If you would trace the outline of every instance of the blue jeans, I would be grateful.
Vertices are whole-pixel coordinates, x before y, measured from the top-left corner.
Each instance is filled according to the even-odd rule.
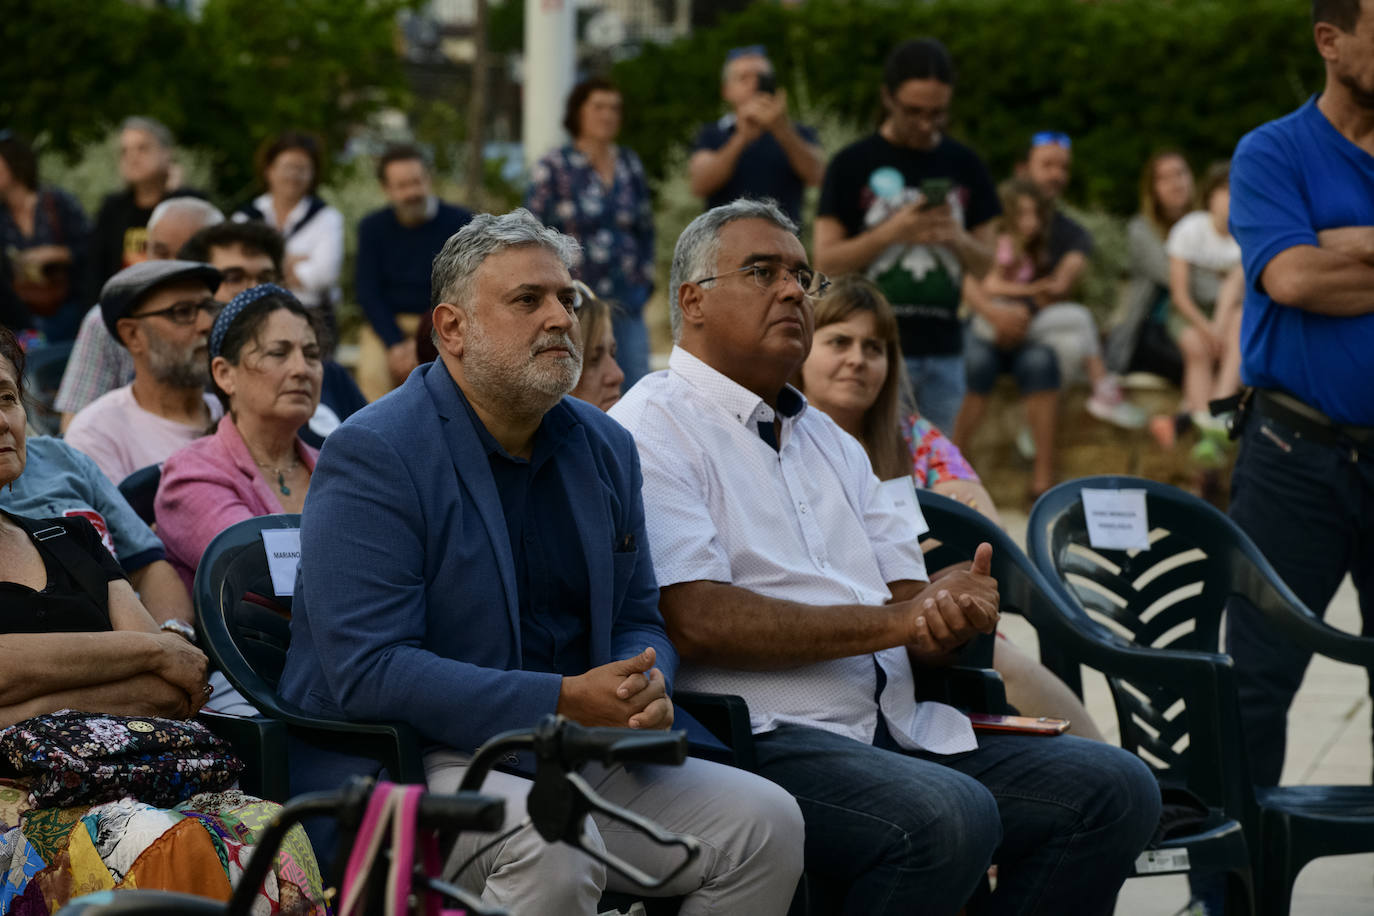
[[[920,414],[947,435],[952,434],[955,422],[965,394],[965,381],[964,358],[961,354],[905,357],[904,361],[916,400],[916,406]]]
[[[1052,348],[1045,344],[1025,343],[1011,350],[999,350],[992,342],[983,340],[970,330],[965,333],[965,354],[968,388],[976,394],[985,395],[991,392],[1000,373],[1010,373],[1013,377],[1022,396],[1060,388],[1061,379],[1057,356]]]
[[[1246,420],[1232,480],[1230,516],[1253,540],[1283,580],[1314,613],[1322,616],[1348,570],[1358,592],[1364,635],[1374,634],[1374,453],[1355,458],[1349,449],[1316,444],[1274,420],[1252,414]],[[1227,607],[1227,651],[1233,657],[1251,775],[1257,785],[1276,785],[1282,772],[1286,740],[1287,713],[1310,660],[1310,653],[1286,640],[1247,602],[1235,598]]]
[[[642,314],[631,316],[616,309],[613,313],[612,328],[616,340],[617,350],[616,359],[625,376],[621,391],[627,392],[638,380],[649,372],[649,342],[647,329]]]
[[[798,801],[806,824],[805,855],[807,871],[846,887],[844,914],[953,914],[968,903],[972,912],[1110,914],[1120,885],[1132,874],[1134,861],[1159,824],[1160,802],[1157,781],[1140,760],[1116,747],[1078,738],[980,734],[978,750],[941,758],[869,745],[813,728],[786,725],[756,737],[759,773],[785,787]],[[996,892],[976,904],[969,900],[992,862],[999,866]]]

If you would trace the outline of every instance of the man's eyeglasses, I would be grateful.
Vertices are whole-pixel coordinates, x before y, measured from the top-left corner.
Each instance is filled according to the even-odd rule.
[[[1068,150],[1072,147],[1071,138],[1066,133],[1057,131],[1043,131],[1033,134],[1031,140],[1031,149],[1046,145],[1056,145]]]
[[[790,275],[802,289],[808,299],[821,299],[832,285],[829,279],[823,274],[806,267],[791,269],[777,263],[765,262],[757,262],[722,274],[697,280],[691,282],[702,284],[747,272],[760,289],[770,289],[786,275]]]
[[[274,269],[266,269],[256,274],[251,274],[243,268],[237,267],[230,267],[221,270],[222,284],[232,286],[239,286],[243,285],[254,286],[272,283],[279,283],[281,279],[280,273]]]
[[[586,283],[579,279],[573,279],[573,288],[575,295],[572,305],[573,311],[578,311],[590,301],[598,299],[591,289]]]
[[[188,300],[180,301],[163,309],[131,315],[128,317],[140,319],[159,316],[166,317],[174,323],[180,325],[190,325],[195,323],[199,312],[204,311],[214,318],[222,309],[224,304],[208,296],[200,300]]]
[[[905,118],[911,120],[919,119],[943,124],[949,115],[950,107],[927,107],[904,105],[893,100],[892,105],[896,113]]]

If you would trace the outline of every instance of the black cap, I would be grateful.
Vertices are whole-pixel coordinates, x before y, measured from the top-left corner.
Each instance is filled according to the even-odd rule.
[[[177,260],[150,260],[135,264],[116,273],[105,284],[101,292],[100,303],[102,317],[112,337],[123,344],[116,329],[118,319],[128,316],[143,299],[157,288],[176,281],[190,280],[203,282],[213,293],[220,285],[221,273],[206,263]]]

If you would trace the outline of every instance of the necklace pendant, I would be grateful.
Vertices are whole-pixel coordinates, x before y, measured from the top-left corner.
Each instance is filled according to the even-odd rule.
[[[278,473],[278,482],[280,493],[287,496],[291,495],[291,490],[286,484],[284,475],[280,470]]]

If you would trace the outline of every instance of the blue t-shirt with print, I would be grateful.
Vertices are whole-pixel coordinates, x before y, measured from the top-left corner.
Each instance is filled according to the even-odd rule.
[[[0,509],[31,518],[84,517],[90,521],[105,545],[126,572],[133,573],[152,562],[165,558],[163,543],[139,517],[91,458],[59,439],[43,436],[27,438],[25,471],[8,487],[0,490]]]
[[[1247,284],[1241,330],[1242,378],[1247,385],[1286,391],[1341,423],[1374,427],[1374,314],[1352,317],[1327,316],[1275,302],[1261,287],[1262,272],[1281,251],[1300,245],[1319,245],[1317,232],[1331,228],[1374,225],[1374,158],[1339,133],[1317,106],[1316,95],[1296,112],[1255,129],[1241,140],[1232,163],[1230,227],[1241,247]]]

